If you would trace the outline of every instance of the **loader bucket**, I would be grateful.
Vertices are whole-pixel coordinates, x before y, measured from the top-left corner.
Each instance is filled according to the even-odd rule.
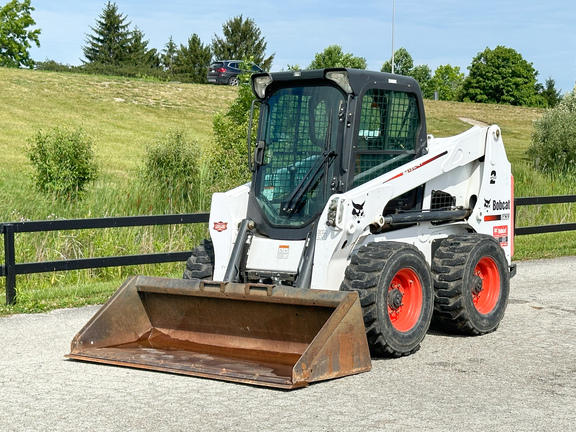
[[[196,280],[172,279],[138,276],[129,278],[73,339],[68,357],[73,359],[182,374],[287,389],[302,387],[309,383],[368,371],[372,367],[359,300],[356,292],[345,292],[303,289],[280,286],[211,282]]]

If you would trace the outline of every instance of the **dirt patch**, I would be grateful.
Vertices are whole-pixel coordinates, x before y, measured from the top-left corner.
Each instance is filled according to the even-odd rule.
[[[459,120],[469,124],[482,127],[486,127],[490,126],[490,125],[481,121],[476,120],[469,118],[459,117]]]

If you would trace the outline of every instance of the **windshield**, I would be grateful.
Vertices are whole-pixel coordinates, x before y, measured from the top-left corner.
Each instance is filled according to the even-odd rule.
[[[273,93],[262,110],[263,116],[261,138],[266,144],[263,162],[258,168],[255,178],[255,196],[265,216],[270,224],[284,226],[303,226],[315,218],[322,210],[331,192],[330,185],[333,175],[333,162],[337,153],[338,128],[340,123],[339,116],[344,114],[344,96],[337,88],[326,86],[284,88]]]

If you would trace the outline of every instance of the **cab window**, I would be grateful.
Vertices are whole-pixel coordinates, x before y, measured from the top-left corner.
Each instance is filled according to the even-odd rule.
[[[420,128],[420,118],[416,96],[411,93],[380,89],[369,89],[362,98],[360,125],[356,142],[356,158],[354,182],[355,187],[386,173],[406,163],[415,157],[418,132]]]

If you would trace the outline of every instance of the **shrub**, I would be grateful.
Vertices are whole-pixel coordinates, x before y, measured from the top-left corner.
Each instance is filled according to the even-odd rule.
[[[89,182],[93,182],[98,176],[98,169],[92,147],[92,140],[80,129],[69,129],[57,127],[45,133],[39,130],[33,138],[29,140],[28,156],[34,168],[34,180],[37,187],[40,191],[64,199],[80,198]]]
[[[534,131],[532,135],[532,144],[528,150],[528,154],[537,169],[543,172],[559,172],[563,173],[576,172],[576,91],[565,95],[557,107],[545,111],[544,115],[538,120],[534,122]]]
[[[212,170],[214,188],[218,190],[227,190],[249,181],[251,176],[248,166],[247,134],[252,100],[254,99],[249,82],[249,75],[241,75],[239,88],[237,96],[226,113],[218,113],[214,116],[213,125],[215,148],[210,157],[210,164]],[[251,132],[252,148],[255,142],[258,112],[256,107],[254,113],[253,127]]]
[[[193,199],[198,190],[198,181],[200,166],[200,153],[196,141],[188,139],[183,131],[174,130],[169,132],[164,136],[158,136],[148,149],[145,157],[145,161],[141,176],[144,181],[150,182],[152,186],[158,190],[161,196],[171,202],[179,198],[187,200]]]
[[[48,59],[43,62],[36,62],[34,68],[37,70],[57,72],[71,72],[73,69],[73,67],[69,65],[60,63],[53,60]]]

